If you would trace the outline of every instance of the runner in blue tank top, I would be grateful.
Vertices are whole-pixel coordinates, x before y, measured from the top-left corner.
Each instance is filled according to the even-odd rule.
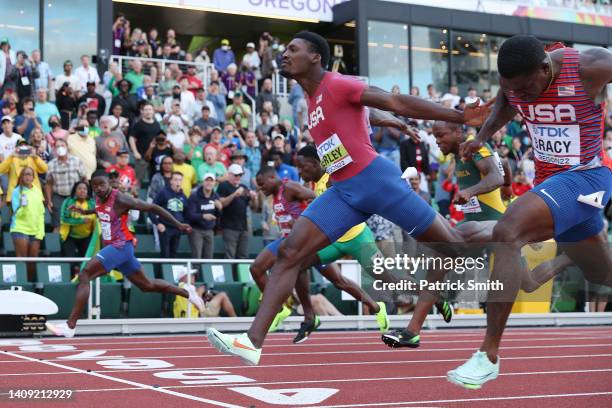
[[[498,350],[507,319],[520,286],[521,266],[520,250],[524,245],[554,238],[572,261],[579,267],[590,282],[612,286],[612,259],[605,234],[601,234],[603,227],[602,211],[609,199],[612,188],[612,174],[609,168],[602,166],[603,118],[601,98],[607,84],[612,83],[612,53],[603,48],[593,48],[582,52],[562,47],[547,53],[541,42],[534,37],[521,35],[513,37],[503,43],[499,51],[498,64],[501,88],[491,115],[487,120],[475,140],[465,142],[461,147],[462,156],[469,157],[479,150],[490,137],[518,113],[523,116],[532,139],[536,169],[536,186],[513,202],[493,230],[495,261],[491,280],[500,280],[505,290],[489,293],[487,312],[487,332],[481,347],[466,363],[448,373],[449,381],[468,388],[480,388],[485,382],[495,379],[499,372]]]

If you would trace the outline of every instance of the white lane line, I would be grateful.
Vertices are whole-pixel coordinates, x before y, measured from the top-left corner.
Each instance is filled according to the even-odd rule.
[[[264,353],[263,356],[274,356],[323,355],[363,354],[388,353],[423,353],[438,352],[461,351],[474,351],[474,347],[469,348],[460,348],[428,349],[394,350],[387,348],[382,348],[379,350],[358,350],[342,351],[308,352]],[[522,346],[501,347],[501,351],[512,350],[535,349],[577,348],[612,347],[612,343],[607,343],[603,344],[583,344],[561,345]],[[156,359],[201,358],[207,359],[210,358],[231,358],[232,356],[220,354],[176,355],[178,356],[141,356],[119,357],[106,357],[105,360],[111,360],[132,359],[136,358],[143,359]],[[0,360],[0,364],[5,363],[26,363],[29,361],[17,360]],[[101,359],[99,357],[88,359],[80,359],[77,361],[84,361]],[[44,361],[67,361],[64,359],[47,359]],[[36,359],[31,359],[34,361],[40,361]]]
[[[366,382],[391,381],[421,380],[442,379],[447,377],[444,375],[434,375],[430,376],[387,377],[343,379],[310,380],[290,381],[280,381],[258,382],[248,383],[248,386],[281,385],[302,384],[337,383]],[[579,370],[552,371],[530,372],[500,373],[499,376],[520,376],[543,375],[548,375],[557,374],[555,375],[589,373],[591,374],[612,372],[612,368],[607,369]],[[190,388],[205,388],[209,387],[216,388],[244,386],[244,383],[225,383],[221,384],[176,385],[156,388],[150,387],[155,390],[164,390]],[[129,390],[137,390],[140,388],[128,388],[109,388],[99,389],[77,390],[77,392],[91,392],[106,391]],[[436,402],[438,401],[422,401],[414,403],[421,403]],[[119,381],[124,383],[124,380],[112,378]],[[396,404],[406,404],[405,402],[395,403]],[[357,404],[346,407],[361,405]],[[379,405],[387,405],[387,403]],[[8,393],[0,394],[5,395]]]
[[[435,360],[427,359],[425,360],[404,360],[382,361],[356,362],[316,363],[301,363],[296,365],[300,367],[335,366],[358,365],[384,365],[436,363],[460,362],[466,359],[439,359]],[[212,370],[235,369],[246,369],[285,368],[290,367],[295,368],[296,364],[273,364],[269,365],[247,366],[244,365],[230,366],[182,367],[181,370]],[[514,360],[523,360],[542,359],[546,360],[557,359],[576,359],[585,358],[590,359],[596,357],[612,357],[612,354],[582,354],[578,355],[540,356],[512,357],[505,357],[503,361]],[[24,376],[47,375],[58,375],[79,374],[74,372],[30,372],[26,373],[14,373],[0,374],[0,377],[7,376]],[[150,372],[151,368],[143,368],[139,369],[103,370],[93,370],[91,371],[102,373],[125,373]],[[178,367],[170,367],[168,368],[158,368],[154,371],[175,371]]]
[[[42,361],[29,357],[10,352],[1,351],[1,353],[25,360],[27,360],[71,371],[104,379],[129,385],[145,390],[149,390],[182,398],[209,404],[216,406],[228,408],[245,408],[240,406],[190,395],[162,388],[156,388],[152,386],[103,374],[95,372],[88,372],[85,370],[48,361]]]
[[[533,395],[512,396],[502,397],[493,397],[473,398],[457,399],[439,400],[421,401],[399,402],[378,403],[364,404],[339,405],[317,406],[315,408],[351,408],[356,407],[379,406],[408,405],[412,408],[414,404],[450,403],[463,402],[494,401],[529,399],[556,398],[569,397],[580,397],[597,396],[612,395],[612,392],[593,392],[589,393],[557,394]]]
[[[185,347],[139,347],[117,348],[104,348],[105,351],[131,351],[154,350],[163,350],[214,349],[212,346],[204,345],[203,346]],[[565,341],[570,340],[602,340],[604,337],[567,337],[562,339],[552,338],[535,338],[527,340],[521,339],[504,339],[503,342],[548,341],[552,341],[561,340]],[[288,347],[294,348],[315,347],[338,346],[337,342],[332,343],[305,343],[296,345],[291,343],[285,344],[266,345],[267,349],[271,348]],[[53,351],[45,350],[40,351],[26,350],[28,351],[20,350],[19,354],[34,353],[38,354],[43,353],[60,353],[64,354],[67,352],[75,353],[94,350],[95,349],[74,349],[72,350]],[[375,342],[344,342],[342,346],[383,345],[381,341]],[[448,344],[449,340],[429,340],[425,339],[424,343],[428,344]],[[462,343],[481,342],[481,339],[473,339],[468,340],[451,340],[454,343]],[[207,344],[206,340],[203,339],[198,342]]]

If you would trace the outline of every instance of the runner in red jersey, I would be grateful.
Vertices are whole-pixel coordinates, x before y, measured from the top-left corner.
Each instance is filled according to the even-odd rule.
[[[295,223],[291,232],[282,244],[265,290],[262,303],[247,335],[237,336],[225,335],[212,328],[207,331],[209,341],[222,352],[239,356],[249,364],[258,364],[263,342],[277,310],[291,292],[299,273],[312,254],[335,241],[350,228],[366,220],[373,214],[378,214],[393,222],[421,241],[442,243],[465,242],[461,230],[453,228],[408,186],[402,178],[400,169],[391,162],[377,155],[370,141],[365,106],[396,112],[399,116],[480,125],[488,113],[488,105],[481,107],[470,105],[464,112],[445,108],[417,97],[391,94],[370,86],[357,79],[326,71],[330,56],[329,46],[324,38],[312,32],[300,32],[291,41],[283,55],[281,74],[297,81],[308,95],[308,126],[317,148],[322,163],[334,184],[315,200]],[[447,245],[447,250],[455,254],[457,249]]]
[[[601,233],[604,227],[602,211],[610,197],[612,186],[612,173],[608,167],[602,166],[603,112],[600,102],[604,89],[612,80],[612,53],[603,48],[594,48],[581,52],[571,48],[558,47],[550,52],[546,52],[541,42],[534,37],[521,35],[506,40],[499,49],[498,64],[501,89],[497,96],[492,115],[488,118],[475,140],[464,143],[461,148],[462,156],[469,157],[475,152],[499,129],[519,112],[523,116],[532,139],[536,169],[536,186],[513,202],[493,230],[493,242],[500,243],[494,248],[495,261],[491,280],[502,282],[504,291],[489,292],[487,312],[487,332],[481,347],[465,364],[447,373],[450,381],[468,388],[480,388],[482,384],[497,377],[499,370],[498,349],[506,323],[520,285],[520,251],[525,244],[544,241],[554,238],[565,253],[583,272],[587,279],[598,284],[612,285],[612,259],[605,234]]]
[[[128,212],[133,209],[153,212],[167,220],[183,232],[191,233],[191,226],[179,223],[170,213],[155,204],[144,202],[111,188],[107,174],[102,170],[97,170],[92,177],[92,189],[96,196],[96,208],[88,212],[76,207],[68,209],[86,215],[96,213],[100,223],[103,249],[91,259],[80,273],[75,302],[67,322],[59,325],[47,323],[48,330],[59,336],[74,337],[77,320],[82,314],[90,294],[90,282],[114,269],[120,272],[136,286],[144,292],[152,292],[169,293],[187,298],[201,311],[204,309],[203,299],[198,295],[193,286],[189,285],[184,288],[176,287],[163,280],[156,279],[150,280],[144,273],[141,265],[134,255],[133,236],[127,227]]]

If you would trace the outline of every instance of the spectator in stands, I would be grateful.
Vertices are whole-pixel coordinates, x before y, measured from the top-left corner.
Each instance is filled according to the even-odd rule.
[[[85,102],[89,110],[94,110],[97,114],[98,118],[100,118],[104,115],[106,108],[106,102],[104,97],[96,92],[96,85],[94,81],[89,81],[86,85],[86,92],[79,98],[78,102],[80,103]]]
[[[100,79],[97,71],[94,67],[90,66],[90,59],[88,55],[81,55],[81,66],[75,69],[75,74],[79,80],[80,87],[78,89],[79,92],[85,92],[87,82],[94,81],[96,86],[100,83]]]
[[[205,161],[196,167],[198,180],[203,180],[206,174],[213,174],[216,180],[220,182],[227,180],[227,171],[225,166],[221,161],[217,161],[218,153],[216,149],[211,146],[207,146],[204,151],[204,155]]]
[[[40,248],[40,243],[44,238],[45,234],[44,223],[44,214],[43,195],[39,185],[35,184],[36,172],[30,167],[25,167],[21,172],[18,179],[16,188],[12,192],[11,208],[13,213],[11,221],[10,230],[15,249],[15,255],[20,258],[25,257],[38,257]],[[35,263],[27,263],[28,281],[34,281],[35,267]]]
[[[191,117],[195,122],[203,116],[203,108],[207,105],[209,112],[207,117],[211,117],[211,114],[214,119],[216,116],[216,110],[214,104],[206,98],[206,93],[203,87],[200,87],[196,90],[194,103],[192,105],[192,110],[190,114]],[[199,126],[203,129],[205,127]],[[208,125],[211,126],[216,126],[214,125]],[[218,122],[215,120],[217,123],[218,126]]]
[[[241,127],[245,129],[249,129],[249,124],[250,118],[252,113],[249,105],[243,102],[243,98],[242,93],[236,92],[234,95],[232,104],[228,105],[225,111],[225,116],[228,123],[236,124],[233,119],[235,114],[238,113],[241,115]]]
[[[37,128],[32,131],[29,142],[33,149],[33,153],[37,155],[46,163],[50,162],[51,157],[49,151],[47,142],[43,133],[41,129]]]
[[[245,146],[244,151],[246,158],[246,169],[247,167],[252,175],[256,175],[261,167],[262,158],[261,151],[258,145],[257,138],[253,131],[247,131],[245,137]]]
[[[174,153],[174,149],[171,143],[167,140],[166,133],[160,129],[154,140],[151,141],[144,155],[145,162],[148,163],[150,178],[152,178],[154,174],[160,171],[161,169],[162,160],[166,157],[172,157]],[[141,174],[138,171],[137,174]]]
[[[208,103],[201,107],[201,116],[195,120],[194,125],[201,129],[205,136],[205,140],[209,140],[213,129],[214,128],[219,126],[219,123],[215,115],[211,113],[211,108],[209,104],[213,104],[209,101],[205,101]]]
[[[232,303],[228,296],[225,292],[221,292],[211,291],[207,289],[206,284],[196,288],[196,292],[205,300],[205,310],[200,314],[204,317],[219,317],[222,310],[227,317],[237,317]],[[189,306],[188,299],[178,296],[175,299],[173,307],[173,314],[175,318],[195,318],[199,316],[197,309],[193,305]],[[186,268],[178,277],[179,287],[183,288],[188,285],[187,280],[190,279],[190,285],[195,285],[195,274],[191,274],[189,279]],[[191,314],[188,314],[189,307],[191,310]]]
[[[240,84],[238,80],[237,73],[237,65],[231,62],[228,66],[226,71],[221,74],[221,80],[227,90],[227,96],[230,100],[233,96],[233,92],[240,90]]]
[[[259,43],[259,55],[261,59],[261,81],[266,78],[271,78],[274,70],[273,62],[274,60],[274,54],[271,45],[272,41],[272,37],[269,33],[265,32],[260,36]]]
[[[120,13],[117,17],[112,27],[113,33],[113,55],[123,55],[123,46],[126,30],[126,21],[129,25],[124,15]]]
[[[16,146],[18,141],[23,138],[17,133],[13,132],[13,119],[9,116],[3,116],[1,120],[0,120],[2,128],[2,134],[0,134],[0,163],[12,155]],[[2,185],[2,189],[6,192],[6,185],[4,182]]]
[[[508,161],[511,169],[514,174],[518,168],[519,164],[523,157],[522,143],[520,137],[513,137],[512,140],[509,152],[508,153]]]
[[[71,60],[66,60],[63,64],[63,73],[59,75],[55,78],[55,88],[56,92],[60,91],[60,90],[66,82],[73,91],[78,90],[80,85],[79,78],[72,72],[73,66]]]
[[[470,104],[479,101],[480,98],[477,96],[477,92],[475,88],[471,87],[469,87],[467,92],[467,96],[465,98],[464,97],[466,104]]]
[[[406,136],[398,130],[390,127],[374,127],[372,137],[373,143],[378,153],[394,163],[399,167],[400,165],[400,144]]]
[[[77,103],[74,97],[73,93],[73,89],[68,82],[64,82],[58,91],[56,95],[56,105],[60,113],[62,128],[67,130],[70,126],[70,124],[76,112],[77,107]]]
[[[60,232],[60,237],[62,244],[62,255],[66,257],[85,257],[94,230],[96,219],[96,214],[84,215],[72,209],[76,207],[86,211],[95,209],[95,202],[93,198],[88,184],[83,181],[78,181],[72,188],[70,196],[64,200],[61,209]]]
[[[251,209],[257,209],[257,197],[256,193],[240,183],[243,172],[242,168],[235,164],[228,167],[228,180],[220,183],[217,190],[223,209],[220,226],[223,230],[223,238],[225,249],[225,259],[246,259],[248,256],[248,246],[249,234],[247,224],[247,206],[250,205]]]
[[[262,113],[265,112],[268,114],[269,119],[269,123],[273,126],[277,125],[279,123],[279,119],[278,115],[273,112],[273,106],[271,102],[269,101],[265,101],[262,106]]]
[[[288,100],[292,107],[292,111],[293,123],[300,128],[303,128],[307,123],[307,105],[303,90],[301,86],[294,80],[290,80],[291,88]]]
[[[171,155],[167,156],[163,156],[160,161],[160,170],[153,174],[149,187],[147,194],[147,196],[150,200],[148,201],[152,202],[160,191],[165,187],[168,186],[173,172],[174,161]]]
[[[241,134],[242,130],[239,128],[240,124],[238,123],[234,124],[230,123],[226,123],[224,126],[224,130],[223,137],[220,144],[229,146],[229,145],[233,144],[239,149],[244,146],[244,141]],[[235,118],[239,116],[238,113]]]
[[[11,93],[8,92],[4,94],[8,96],[9,96],[2,104],[0,117],[9,116],[13,121],[15,117],[16,118],[18,112],[17,111],[17,104],[10,98],[14,95],[11,91]]]
[[[30,97],[24,97],[23,100],[23,114],[19,115],[15,118],[14,126],[18,133],[22,135],[27,141],[31,131],[35,128],[42,128],[42,120],[37,114],[34,107],[34,100]]]
[[[247,157],[243,150],[237,150],[232,153],[231,158],[231,163],[239,165],[243,169],[243,174],[240,183],[247,186],[251,189],[256,190],[257,186],[255,180],[255,175],[251,173],[250,168],[246,167]]]
[[[102,117],[101,122],[102,134],[95,139],[96,145],[96,153],[98,164],[98,168],[103,168],[105,169],[116,163],[117,154],[120,150],[127,149],[127,143],[122,132],[112,130],[112,122],[106,117]]]
[[[189,130],[189,134],[185,144],[183,150],[186,156],[186,159],[192,166],[196,171],[196,177],[197,175],[197,169],[204,161],[203,147],[205,143],[202,140],[202,132],[200,128],[195,126]]]
[[[411,138],[406,138],[400,145],[400,167],[402,171],[409,167],[415,167],[420,176],[423,181],[421,185],[424,190],[423,185],[427,186],[426,180],[431,177],[431,169],[429,161],[429,153],[426,144],[422,141],[416,145]]]
[[[209,56],[207,48],[202,48],[193,61],[202,64],[206,64],[206,65],[210,64],[210,56]],[[203,72],[202,68],[198,67],[198,72]]]
[[[168,211],[181,223],[185,222],[185,211],[187,204],[187,199],[181,187],[183,183],[183,175],[178,172],[173,172],[168,186],[161,190],[154,199],[154,203]],[[161,253],[162,258],[176,258],[177,251],[181,233],[181,231],[170,224],[164,219],[151,212],[149,213],[151,220],[156,227],[159,233]]]
[[[290,152],[287,151],[287,145],[285,136],[282,132],[286,132],[284,128],[278,125],[273,127],[272,131],[270,133],[270,137],[272,141],[272,148],[266,156],[266,161],[273,160],[271,156],[271,152],[275,150],[279,151],[283,154],[282,158],[282,162],[289,165],[293,163],[293,158]]]
[[[78,129],[68,135],[67,142],[69,149],[69,154],[78,158],[83,164],[85,173],[85,177],[88,181],[97,167],[96,140],[90,136],[84,127],[83,129]]]
[[[290,165],[283,162],[283,158],[285,154],[279,150],[273,150],[270,155],[273,162],[278,175],[281,180],[286,179],[295,181],[299,181],[299,177],[297,169],[293,166]]]
[[[86,102],[83,102],[78,105],[77,114],[71,121],[70,123],[69,130],[75,128],[79,126],[85,126],[86,124],[86,119],[88,110]]]
[[[240,88],[248,94],[251,98],[255,98],[256,96],[257,81],[255,75],[251,69],[244,63],[240,67],[240,71],[237,75],[237,80],[240,85]]]
[[[52,217],[52,226],[55,233],[59,232],[61,209],[62,203],[70,195],[72,187],[77,181],[86,179],[86,175],[84,167],[79,158],[69,154],[67,143],[62,139],[56,141],[55,152],[55,158],[49,162],[46,180],[45,192],[47,207]]]
[[[49,119],[53,116],[59,116],[60,114],[58,109],[56,105],[48,101],[47,88],[39,88],[36,92],[37,99],[34,110],[36,115],[41,121],[41,125],[44,133],[48,133],[51,130],[49,124]]]
[[[451,108],[453,108],[459,104],[461,97],[460,98],[458,87],[455,85],[450,85],[448,93],[444,94],[442,98],[442,100],[450,100],[450,104]]]
[[[425,99],[434,102],[439,102],[440,99],[439,94],[435,88],[433,84],[428,84],[427,87],[427,93],[428,93]]]
[[[228,146],[232,138],[226,138],[222,139],[223,135],[220,128],[213,128],[213,132],[211,134],[210,143],[206,146],[205,151],[209,146],[215,148],[218,154],[217,158],[225,167],[229,166],[231,153]],[[226,136],[230,132],[226,130]]]
[[[273,195],[265,196],[261,193],[260,198],[262,201],[262,233],[263,243],[265,247],[270,243],[280,238],[281,234],[279,226],[273,210],[273,202],[274,198]]]
[[[490,89],[484,89],[482,92],[482,96],[481,98],[485,103],[489,101],[492,97],[492,94]]]
[[[163,114],[165,113],[165,108],[161,97],[155,93],[155,88],[151,85],[144,87],[144,93],[143,100],[149,103],[153,106],[154,112],[154,117],[161,119]]]
[[[16,56],[14,51],[11,48],[8,38],[4,37],[5,38],[0,39],[0,89],[3,93],[7,89],[13,89],[10,84],[4,81],[8,79],[8,75],[11,71],[12,67],[16,60]]]
[[[123,112],[123,108],[122,105],[117,103],[118,104],[111,104],[110,110],[110,114],[103,116],[100,120],[100,125],[103,120],[108,120],[110,124],[112,131],[116,131],[121,133],[121,134],[125,135],[129,128],[129,124],[128,119],[122,116]]]
[[[188,117],[191,113],[193,108],[192,107],[195,99],[192,93],[187,90],[187,86],[188,84],[186,79],[182,79],[178,86],[174,86],[172,91],[172,95],[166,98],[164,102],[165,111],[168,114],[172,112],[173,106],[175,101],[179,101],[180,112]]]
[[[173,171],[179,173],[183,176],[182,181],[182,190],[186,197],[190,197],[192,189],[197,183],[197,179],[195,171],[193,167],[189,164],[185,162],[186,157],[184,152],[181,150],[175,150],[173,157],[174,159]]]
[[[159,83],[159,92],[160,96],[164,98],[172,95],[173,89],[176,86],[178,86],[178,83],[174,77],[171,68],[166,68],[164,72],[164,77]]]
[[[256,110],[260,112],[263,108],[263,104],[266,100],[272,103],[273,111],[275,114],[279,114],[279,103],[277,97],[271,92],[273,91],[272,86],[272,80],[268,78],[263,80],[263,84],[259,93],[256,100]]]
[[[522,124],[523,120],[521,115],[518,112],[514,117],[507,125],[507,134],[512,137],[521,135],[525,132],[524,131]]]
[[[220,93],[219,82],[212,80],[209,87],[209,91],[206,97],[208,101],[212,103],[215,108],[216,118],[219,123],[223,124],[225,121],[226,99],[224,95]]]
[[[206,173],[203,177],[202,185],[194,191],[187,201],[186,217],[193,229],[193,231],[189,238],[192,254],[192,258],[198,259],[202,258],[209,259],[213,257],[214,229],[217,222],[221,215],[222,206],[218,195],[214,190],[216,177],[213,173]]]
[[[48,122],[48,126],[50,129],[46,136],[46,140],[50,148],[54,149],[56,140],[60,139],[67,140],[69,132],[61,127],[61,120],[58,116],[54,115],[49,118]]]
[[[34,81],[34,87],[36,91],[43,89],[49,92],[53,89],[53,76],[52,72],[48,63],[41,60],[41,55],[40,50],[35,49],[31,53],[30,58],[31,56],[32,67],[39,73],[39,77]]]
[[[178,111],[180,110],[179,106],[176,102],[173,106],[173,113],[170,115],[166,115],[164,122],[168,124],[167,129],[168,131],[167,138],[171,143],[175,149],[182,150],[187,139],[186,129],[188,129],[191,124],[190,120],[184,115],[180,114],[176,115],[174,111]]]
[[[0,163],[0,174],[4,177],[8,176],[7,185],[2,187],[6,195],[7,203],[10,203],[13,195],[13,191],[18,182],[19,175],[27,167],[32,168],[35,172],[33,182],[39,189],[41,186],[39,176],[47,172],[48,168],[47,164],[39,157],[31,146],[29,146],[25,140],[21,139],[17,143],[13,152]]]
[[[259,115],[260,122],[256,129],[256,134],[259,140],[265,140],[272,127],[272,125],[269,120],[269,113],[266,111],[262,111]]]
[[[135,168],[136,172],[143,181],[148,181],[152,174],[149,170],[156,165],[150,162],[153,158],[152,156],[146,157],[150,149],[153,154],[152,148],[155,144],[155,139],[162,133],[160,123],[155,120],[154,114],[155,114],[153,105],[148,101],[143,103],[141,109],[142,113],[139,120],[130,128],[129,144],[134,155],[135,161]],[[164,141],[166,140],[164,132]],[[165,145],[163,142],[160,146]]]
[[[513,194],[518,197],[528,191],[533,187],[527,178],[524,171],[522,169],[518,169],[514,175],[513,179],[512,188]]]
[[[86,120],[87,134],[90,138],[94,139],[101,135],[102,131],[98,123],[98,116],[97,111],[93,110],[89,110],[86,115]]]
[[[121,116],[128,119],[129,123],[132,123],[139,112],[138,107],[138,100],[136,95],[132,93],[133,85],[132,83],[125,79],[121,79],[117,84],[119,90],[119,94],[112,99],[111,105],[114,106],[119,105],[122,107]]]
[[[35,79],[39,78],[39,74],[35,67],[31,66],[29,63],[27,55],[24,51],[18,51],[16,55],[16,62],[12,67],[11,71],[9,71],[7,79],[5,81],[5,87],[10,87],[15,90],[19,100],[23,100],[26,96],[32,98],[33,94],[34,84]]]
[[[125,191],[136,197],[138,196],[139,183],[135,173],[134,168],[129,165],[129,152],[126,147],[118,151],[116,164],[111,165],[105,169],[107,173],[115,172],[118,174],[119,184]]]
[[[195,97],[198,90],[203,88],[203,84],[200,78],[198,78],[195,65],[187,65],[187,71],[183,78],[187,79],[188,85],[187,90],[189,90]]]
[[[235,56],[233,52],[230,48],[229,40],[225,39],[221,39],[221,47],[216,49],[213,54],[213,62],[215,69],[220,72],[224,72],[230,64],[235,63]]]
[[[434,192],[434,199],[439,209],[440,214],[445,217],[449,216],[449,208],[451,204],[451,196],[450,192],[443,188],[444,182],[450,179],[451,181],[454,175],[455,163],[451,156],[445,157],[441,155],[437,172],[437,180]]]

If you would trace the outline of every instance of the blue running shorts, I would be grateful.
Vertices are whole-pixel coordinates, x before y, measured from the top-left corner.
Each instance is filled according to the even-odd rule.
[[[612,188],[612,171],[606,167],[600,167],[592,169],[577,171],[567,171],[553,175],[531,190],[543,199],[550,209],[553,217],[555,233],[555,240],[559,242],[578,242],[599,233],[604,226],[601,206],[605,207],[609,199]],[[596,206],[579,201],[580,196],[584,197],[592,194],[596,195],[603,191],[603,196],[597,199]]]
[[[286,238],[280,238],[268,244],[264,249],[266,249],[272,253],[275,257],[278,257],[278,251],[281,244],[284,240]],[[318,265],[312,266],[320,272],[328,265],[324,265],[320,264]]]
[[[426,231],[434,221],[436,213],[422,198],[415,193],[405,180],[401,178],[402,172],[393,162],[379,156],[358,174],[346,180],[336,182],[320,196],[315,199],[302,214],[313,222],[328,237],[329,241],[333,243],[352,227],[367,220],[372,214],[377,214],[396,224],[411,235],[417,237]]]
[[[135,256],[133,242],[128,242],[122,247],[115,247],[111,245],[105,246],[101,251],[96,254],[96,258],[102,263],[107,273],[112,270],[116,270],[122,273],[126,277],[128,277],[142,268],[140,263]]]

